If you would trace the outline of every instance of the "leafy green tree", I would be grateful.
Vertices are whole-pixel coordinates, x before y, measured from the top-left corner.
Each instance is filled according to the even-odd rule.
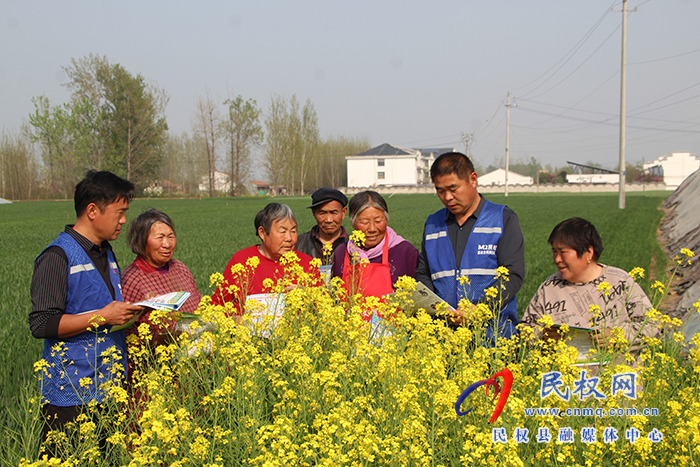
[[[66,105],[51,107],[48,97],[40,96],[32,99],[35,106],[35,113],[29,116],[29,121],[33,128],[32,141],[40,144],[43,157],[47,194],[52,197],[59,193],[66,199],[72,191],[78,178],[78,170],[71,132],[71,115]]]
[[[261,143],[264,135],[260,121],[261,111],[254,99],[245,100],[239,95],[234,98],[229,98],[223,102],[229,108],[225,118],[220,122],[219,126],[221,135],[226,139],[227,153],[231,179],[230,190],[230,196],[241,196],[241,182],[249,177],[252,171],[251,162],[251,149]]]
[[[110,68],[110,75],[104,84],[106,101],[110,104],[103,108],[103,118],[107,125],[110,134],[109,155],[116,164],[116,171],[124,174],[126,178],[142,185],[156,178],[162,158],[165,137],[168,129],[164,114],[168,98],[165,92],[159,89],[150,89],[141,75],[134,76],[117,63]]]
[[[64,68],[69,80],[63,85],[72,93],[69,103],[51,108],[47,97],[34,97],[35,111],[30,117],[30,122],[34,128],[34,140],[41,143],[42,154],[47,171],[49,186],[66,194],[87,169],[110,170],[133,181],[138,187],[145,187],[157,177],[167,130],[164,113],[168,100],[167,94],[155,85],[147,84],[141,75],[134,76],[118,64],[110,64],[106,57],[91,55],[80,59],[72,59],[70,66]]]

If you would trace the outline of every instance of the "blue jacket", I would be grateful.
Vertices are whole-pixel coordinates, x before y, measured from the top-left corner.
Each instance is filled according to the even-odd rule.
[[[446,220],[448,210],[445,208],[429,216],[426,223],[424,243],[433,285],[437,294],[456,309],[460,300],[465,297],[475,304],[484,298],[486,289],[496,284],[497,253],[498,244],[503,232],[503,206],[486,201],[470,235],[459,265],[455,264],[455,253],[448,235]],[[494,322],[488,327],[487,336],[489,340],[493,340],[493,325],[497,324],[499,337],[509,338],[514,334],[517,323],[517,297],[512,297],[503,304],[498,317],[498,323]],[[467,287],[459,286],[459,276],[468,276],[470,283]]]
[[[58,406],[68,406],[83,405],[93,400],[101,401],[105,398],[100,386],[110,379],[117,377],[126,379],[126,344],[124,330],[108,333],[108,326],[101,326],[94,330],[64,339],[46,339],[42,357],[48,363],[47,370],[51,377],[42,376],[42,395],[48,403]],[[112,296],[106,284],[83,248],[68,234],[62,232],[50,246],[59,246],[65,253],[68,260],[68,283],[65,313],[74,315],[101,309],[113,301]],[[112,252],[108,251],[109,275],[115,296],[113,300],[122,301],[119,271]],[[113,347],[119,352],[116,364],[107,364],[102,355],[106,350]],[[80,385],[80,379],[88,378],[89,384]]]

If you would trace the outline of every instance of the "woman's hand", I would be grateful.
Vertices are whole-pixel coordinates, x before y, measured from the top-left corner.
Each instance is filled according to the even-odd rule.
[[[608,328],[601,328],[601,329],[590,332],[589,336],[591,340],[597,348],[604,348],[609,346],[611,342],[609,342],[611,334],[611,330]]]

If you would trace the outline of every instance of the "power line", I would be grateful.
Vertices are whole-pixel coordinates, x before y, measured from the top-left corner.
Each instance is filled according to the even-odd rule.
[[[699,82],[680,90],[675,92],[662,98],[656,100],[636,108],[629,112],[632,113],[643,108],[664,100],[695,87],[700,86],[700,82]],[[673,103],[667,105],[646,110],[637,114],[637,115],[645,113],[663,108],[683,102],[698,97],[698,95],[691,97],[681,101],[677,101]]]
[[[577,71],[591,58],[595,55],[615,33],[621,26],[617,26],[611,33],[583,62],[570,73],[560,81],[556,84],[547,90],[533,97],[536,98],[552,90],[557,87],[565,81]]]
[[[671,56],[655,59],[644,61],[630,63],[627,65],[637,65],[650,63],[667,60],[675,58],[700,52],[700,48],[695,50],[691,51]]]
[[[545,72],[527,84],[514,89],[515,90],[521,89],[529,86],[537,81],[546,75],[560,63],[565,60],[557,70],[546,80],[537,87],[525,94],[526,95],[533,92],[544,84],[560,70],[575,54],[591,36],[593,32],[597,29],[607,15],[610,13],[612,6],[615,2],[605,12],[594,25],[564,56]]]

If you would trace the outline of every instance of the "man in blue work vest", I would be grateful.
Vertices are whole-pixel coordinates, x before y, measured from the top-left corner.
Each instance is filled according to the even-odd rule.
[[[444,153],[436,159],[431,168],[431,176],[438,196],[445,207],[428,217],[425,226],[418,266],[415,277],[458,311],[447,318],[455,325],[461,324],[468,310],[458,309],[459,301],[466,296],[473,304],[485,300],[485,289],[501,284],[495,279],[497,267],[504,266],[509,270],[509,280],[503,283],[505,289],[499,291],[500,302],[500,315],[488,326],[487,337],[492,343],[495,336],[508,338],[515,333],[515,327],[518,323],[516,295],[522,284],[525,274],[523,237],[516,214],[506,206],[491,203],[477,192],[477,176],[472,163],[466,155],[456,152]],[[460,276],[468,276],[469,286],[461,286],[459,280]]]
[[[122,301],[119,268],[109,242],[116,239],[126,221],[125,215],[134,192],[134,184],[109,172],[90,171],[76,186],[74,200],[77,219],[74,225],[67,225],[64,231],[36,258],[31,287],[32,311],[29,316],[30,328],[34,337],[44,339],[45,345],[42,357],[45,362],[41,371],[42,411],[45,418],[42,434],[44,441],[50,430],[62,430],[65,424],[75,420],[92,401],[101,402],[106,397],[100,385],[111,379],[120,385],[126,378],[126,345],[124,331],[109,332],[110,326],[124,324],[143,308]]]

